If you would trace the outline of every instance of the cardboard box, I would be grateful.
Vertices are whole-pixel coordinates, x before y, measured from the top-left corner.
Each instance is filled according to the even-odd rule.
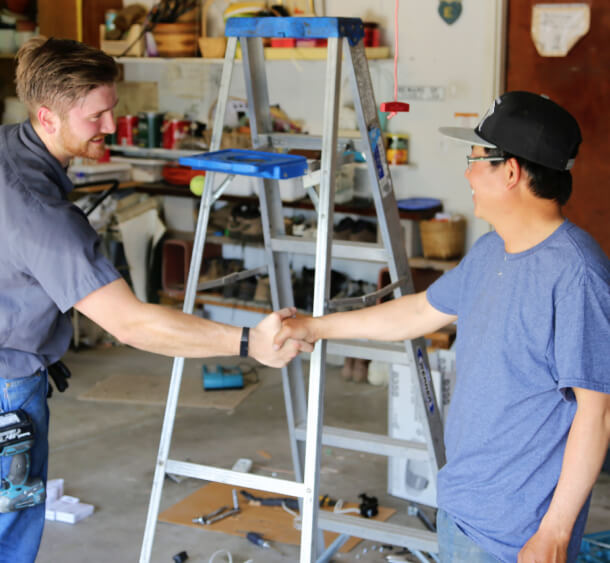
[[[424,443],[422,423],[423,414],[416,401],[420,393],[413,379],[410,366],[392,365],[390,376],[389,401],[389,435],[394,438],[410,440]],[[388,458],[388,493],[394,496],[426,505],[436,507],[436,479],[432,472],[428,461],[395,456]],[[431,375],[436,397],[441,413],[441,419],[445,419],[455,381],[455,352],[448,350],[439,350],[430,355]]]

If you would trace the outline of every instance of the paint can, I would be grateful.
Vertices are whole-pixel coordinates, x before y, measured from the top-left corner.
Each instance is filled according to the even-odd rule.
[[[138,113],[138,130],[137,143],[139,147],[152,148],[161,147],[161,131],[164,113],[161,112],[148,111]]]
[[[118,145],[129,146],[133,146],[135,143],[138,131],[138,123],[139,121],[138,116],[130,115],[117,117],[117,126],[116,137]]]
[[[181,140],[189,134],[191,124],[190,120],[178,119],[164,119],[162,127],[162,146],[166,149],[177,149]]]
[[[409,139],[408,135],[402,134],[390,134],[388,137],[388,148],[386,154],[387,162],[390,164],[408,164],[408,157]]]

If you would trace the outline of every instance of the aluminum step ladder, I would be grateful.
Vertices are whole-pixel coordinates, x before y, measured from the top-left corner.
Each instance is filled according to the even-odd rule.
[[[361,19],[354,18],[270,18],[230,18],[226,24],[227,44],[209,154],[183,158],[180,162],[207,171],[182,311],[193,312],[211,205],[221,196],[234,174],[247,174],[256,178],[260,203],[266,265],[237,275],[244,277],[265,271],[269,274],[273,310],[294,305],[288,259],[291,252],[315,256],[315,272],[313,316],[322,316],[330,310],[329,291],[332,258],[373,261],[388,266],[392,284],[363,299],[369,303],[390,292],[397,297],[414,292],[400,227],[400,223],[363,42],[364,31]],[[300,563],[325,562],[351,536],[409,548],[415,554],[438,552],[437,535],[430,531],[322,511],[318,508],[320,456],[322,444],[387,456],[404,455],[429,461],[434,476],[445,461],[441,422],[423,338],[402,343],[318,342],[310,358],[309,386],[307,395],[299,357],[281,371],[295,480],[285,480],[170,459],[169,452],[185,358],[174,360],[140,559],[140,563],[150,562],[165,473],[256,489],[300,498],[302,519]],[[409,364],[420,388],[425,444],[336,428],[323,427],[323,405],[327,349],[351,356]],[[323,129],[322,136],[296,135],[273,132],[270,110],[262,37],[321,38],[328,39]],[[365,154],[383,245],[333,241],[334,182],[338,161],[347,149]],[[295,159],[286,167],[276,161],[278,149],[322,149],[319,169],[304,175],[304,186],[319,184],[319,193],[308,187],[317,211],[317,239],[313,242],[285,235],[278,180],[303,173]],[[257,151],[219,151],[225,113],[238,42],[241,49],[253,148]],[[358,139],[338,138],[337,130],[343,55],[349,71],[360,132]],[[341,534],[328,548],[322,545],[321,529]],[[230,174],[214,189],[214,175],[219,172]],[[207,283],[202,289],[228,280]]]

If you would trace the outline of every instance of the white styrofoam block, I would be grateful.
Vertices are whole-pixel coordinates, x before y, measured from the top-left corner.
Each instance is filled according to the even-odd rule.
[[[73,524],[91,515],[94,511],[94,506],[89,504],[79,502],[79,498],[64,495],[59,500],[55,501],[48,506],[47,511],[54,512],[54,518],[48,518],[61,522]]]
[[[46,499],[47,505],[57,500],[63,496],[64,492],[64,479],[59,478],[57,479],[52,479],[47,481],[46,488]]]

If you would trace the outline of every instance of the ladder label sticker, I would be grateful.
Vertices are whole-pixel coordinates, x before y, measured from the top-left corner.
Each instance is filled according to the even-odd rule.
[[[422,349],[418,346],[417,351],[417,367],[419,374],[419,378],[422,385],[422,390],[427,411],[431,414],[435,411],[435,407],[431,376],[427,365],[425,361]]]
[[[385,176],[380,150],[379,144],[382,140],[381,131],[378,127],[374,126],[369,130],[368,134],[376,170],[378,178],[381,179]]]

